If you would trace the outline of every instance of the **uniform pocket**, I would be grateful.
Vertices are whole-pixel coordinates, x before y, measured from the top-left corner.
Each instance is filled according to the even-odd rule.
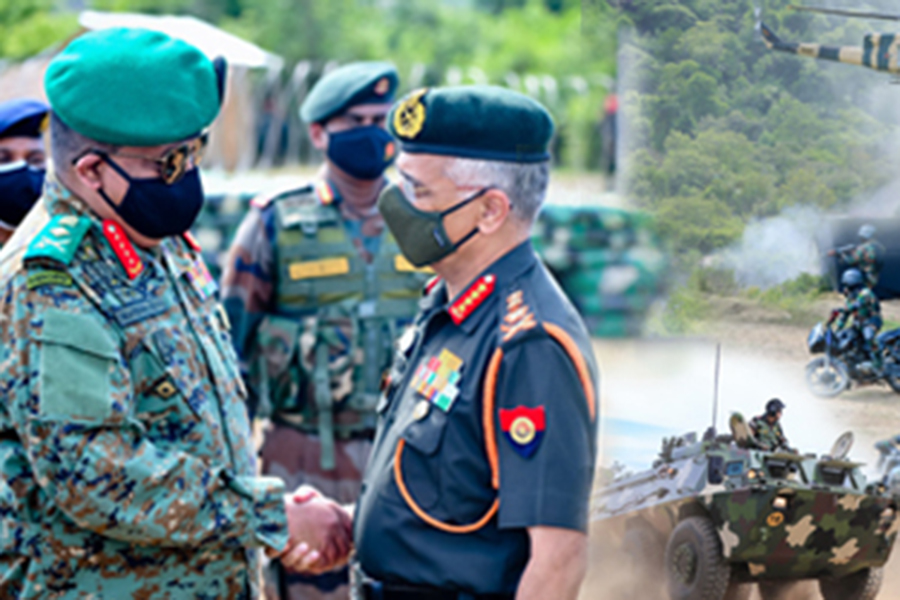
[[[40,414],[42,418],[53,420],[60,419],[93,422],[103,421],[112,415],[113,407],[111,388],[112,378],[119,355],[117,345],[111,334],[107,333],[99,322],[87,315],[69,313],[53,309],[45,312],[43,329],[38,337],[42,343],[40,354]]]
[[[441,499],[441,460],[438,454],[447,424],[447,415],[442,411],[432,406],[428,415],[424,418],[413,422],[407,427],[402,436],[404,448],[402,453],[398,453],[394,460],[400,461],[400,472],[407,490],[415,504],[426,510],[435,507]]]

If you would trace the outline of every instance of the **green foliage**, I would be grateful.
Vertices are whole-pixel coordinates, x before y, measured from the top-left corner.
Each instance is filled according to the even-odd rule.
[[[551,108],[559,128],[559,150],[564,165],[579,168],[590,166],[597,151],[596,126],[607,90],[603,84],[614,74],[616,58],[616,21],[612,10],[603,2],[594,3],[588,19],[583,20],[580,0],[367,0],[87,0],[88,7],[98,10],[140,12],[155,14],[190,14],[211,22],[285,58],[289,70],[299,61],[312,61],[316,73],[331,61],[390,60],[399,66],[402,89],[454,82],[508,84],[535,95]],[[0,0],[0,57],[23,58],[64,40],[77,29],[74,15],[55,11],[61,0]],[[700,87],[710,82],[698,81]]]
[[[886,183],[892,173],[891,157],[883,150],[896,128],[881,122],[866,111],[866,89],[887,83],[883,76],[860,69],[766,50],[755,31],[754,3],[749,0],[631,0],[621,9],[637,33],[634,50],[646,75],[640,92],[628,97],[639,114],[634,127],[645,142],[634,152],[629,190],[640,205],[654,211],[677,251],[697,250],[705,254],[733,243],[750,219],[774,215],[789,205],[802,204],[828,209],[845,205],[862,193]],[[786,40],[860,45],[863,27],[859,21],[831,19],[786,10],[787,0],[766,1],[765,21]]]

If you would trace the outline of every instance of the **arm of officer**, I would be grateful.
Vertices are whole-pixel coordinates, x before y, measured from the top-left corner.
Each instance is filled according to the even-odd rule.
[[[596,412],[594,384],[586,374],[590,389],[586,391],[575,362],[579,357],[572,357],[560,343],[546,335],[535,333],[514,346],[504,348],[504,355],[497,377],[496,400],[498,412],[498,445],[500,497],[499,527],[506,529],[527,529],[532,540],[530,559],[518,591],[519,599],[544,598],[574,599],[585,570],[589,496],[592,483],[596,429],[594,418]]]
[[[20,302],[7,303],[0,318],[0,388],[4,389],[12,425],[25,448],[34,476],[49,500],[76,525],[114,539],[142,545],[170,546],[252,547],[267,546],[281,550],[286,546],[288,535],[282,484],[278,479],[233,475],[223,464],[212,464],[182,450],[153,444],[146,436],[142,423],[133,417],[136,409],[132,379],[114,332],[83,298],[68,290],[61,294],[28,293]]]
[[[544,527],[534,527],[528,529],[530,539],[531,557],[519,585],[516,600],[543,600],[549,598],[558,598],[564,600],[576,598],[582,581],[586,573],[588,559],[587,536],[582,532],[558,528]]]
[[[274,207],[270,205],[263,209],[255,206],[251,208],[239,227],[228,253],[221,280],[221,299],[232,326],[232,336],[237,353],[241,361],[242,372],[246,375],[248,371],[247,359],[251,356],[258,326],[272,304],[276,277],[273,250],[273,229]]]

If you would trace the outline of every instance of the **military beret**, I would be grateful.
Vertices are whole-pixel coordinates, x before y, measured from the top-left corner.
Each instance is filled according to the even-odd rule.
[[[45,89],[54,113],[63,123],[84,136],[102,143],[129,146],[154,146],[182,140],[200,133],[216,118],[221,105],[225,61],[213,62],[194,46],[159,32],[132,28],[113,28],[87,33],[74,40],[49,64],[45,78]]]
[[[300,116],[305,123],[319,123],[341,114],[352,107],[363,104],[392,103],[398,83],[398,75],[396,69],[392,64],[384,62],[354,62],[335,69],[321,78],[306,97],[300,109]]]
[[[479,159],[524,163],[544,162],[550,158],[548,147],[554,131],[554,123],[548,111],[538,102],[522,94],[505,88],[481,85],[416,90],[395,105],[388,120],[390,131],[399,140],[402,152],[434,154]]]
[[[31,99],[14,99],[0,104],[0,138],[19,137],[37,138],[41,136],[46,129],[48,115],[50,107],[40,101]]]

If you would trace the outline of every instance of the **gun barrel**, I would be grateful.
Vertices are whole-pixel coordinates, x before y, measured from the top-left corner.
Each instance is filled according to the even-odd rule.
[[[769,49],[818,59],[871,68],[875,70],[884,71],[892,73],[900,73],[900,67],[898,63],[897,34],[880,34],[876,33],[865,35],[864,46],[830,46],[812,43],[785,42],[777,36],[764,23],[760,23],[759,27],[764,42]]]

